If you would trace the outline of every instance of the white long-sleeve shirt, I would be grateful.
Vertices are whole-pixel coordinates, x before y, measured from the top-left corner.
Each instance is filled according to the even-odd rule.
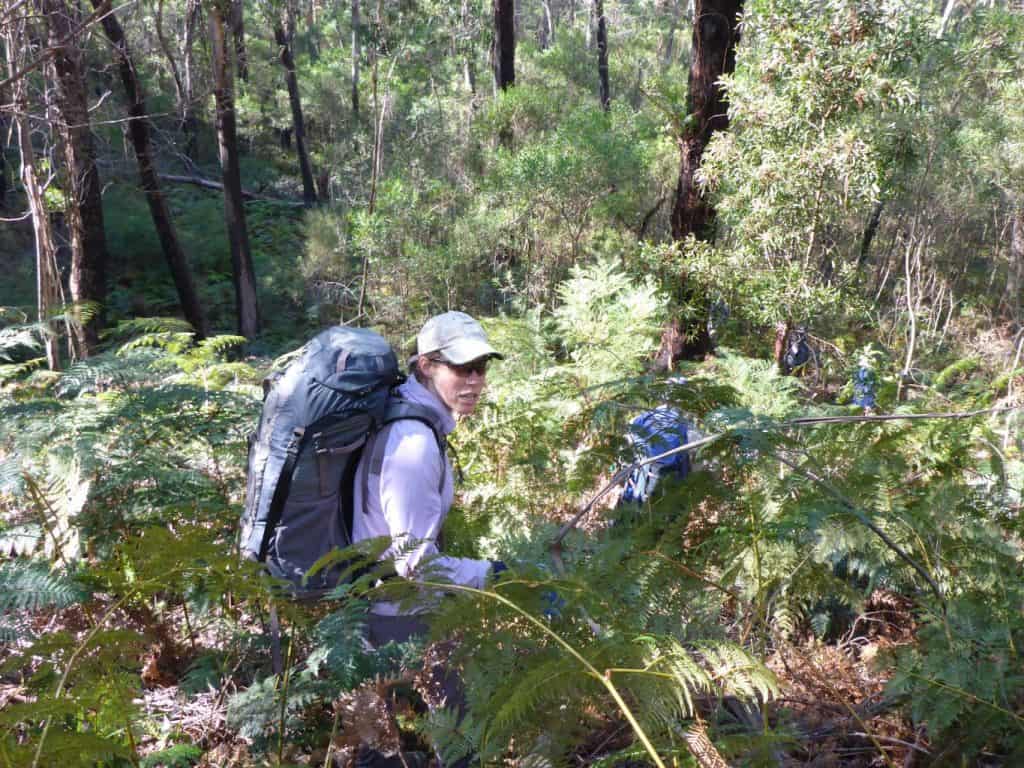
[[[392,545],[384,556],[393,558],[397,573],[403,577],[416,579],[418,566],[425,559],[429,559],[429,568],[443,571],[452,583],[482,588],[491,566],[489,561],[440,555],[436,542],[454,498],[453,468],[440,450],[433,431],[424,423],[409,418],[389,424],[374,439],[387,439],[380,475],[374,474],[369,466],[372,445],[366,447],[356,475],[354,495],[353,541],[385,536],[391,537]],[[455,419],[439,398],[411,376],[398,390],[402,399],[425,406],[437,414],[443,436],[448,434],[455,428]],[[376,603],[374,613],[393,616],[400,612],[395,603]],[[367,498],[363,499],[364,477],[368,471]]]

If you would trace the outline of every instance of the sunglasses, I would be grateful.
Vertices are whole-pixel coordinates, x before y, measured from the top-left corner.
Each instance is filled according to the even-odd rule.
[[[463,364],[455,364],[440,358],[432,357],[427,359],[443,364],[458,375],[463,377],[467,377],[474,373],[481,376],[486,376],[489,358],[484,358]]]

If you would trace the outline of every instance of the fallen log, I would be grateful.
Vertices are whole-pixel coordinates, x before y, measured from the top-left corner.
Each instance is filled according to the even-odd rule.
[[[187,175],[160,174],[158,178],[169,183],[189,184],[214,191],[223,192],[223,184],[200,176]],[[249,190],[243,189],[242,194],[243,199],[281,204],[300,207],[305,205],[302,201],[286,200],[257,194]]]

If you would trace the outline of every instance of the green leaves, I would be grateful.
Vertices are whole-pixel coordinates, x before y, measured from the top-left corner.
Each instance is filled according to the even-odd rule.
[[[23,560],[12,560],[0,564],[0,611],[34,611],[46,607],[62,608],[83,600],[88,594],[81,585],[53,570],[43,563]]]

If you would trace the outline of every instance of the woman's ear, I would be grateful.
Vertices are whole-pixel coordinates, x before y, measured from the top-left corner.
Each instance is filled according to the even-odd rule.
[[[425,355],[420,355],[416,361],[416,366],[418,377],[425,380],[430,378],[430,367],[432,363]]]

